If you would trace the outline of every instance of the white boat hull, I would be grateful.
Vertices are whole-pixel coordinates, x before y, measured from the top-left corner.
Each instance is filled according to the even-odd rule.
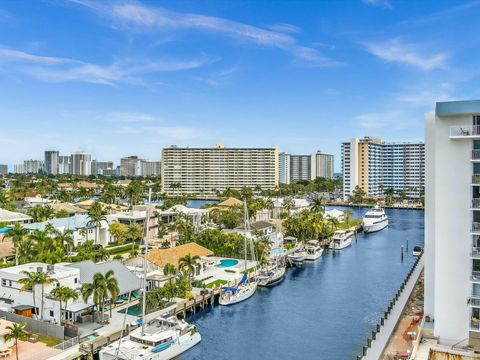
[[[336,243],[333,241],[330,243],[329,248],[333,250],[341,250],[351,245],[352,241],[352,237],[349,237],[349,238],[339,243]]]
[[[376,223],[366,222],[364,221],[362,225],[363,227],[364,232],[369,233],[370,233],[382,230],[386,227],[388,226],[388,218],[386,218]]]
[[[243,288],[239,290],[236,293],[226,292],[220,295],[219,304],[226,306],[235,304],[240,302],[246,300],[252,296],[253,296],[257,288],[257,282],[250,282]]]
[[[285,270],[285,266],[280,267],[276,269],[276,270],[270,277],[260,278],[258,280],[258,285],[260,286],[267,287],[275,285],[282,281],[284,278]]]
[[[148,350],[140,354],[130,355],[121,351],[120,351],[116,357],[116,347],[117,341],[99,352],[99,360],[112,360],[116,359],[133,360],[170,360],[184,353],[201,341],[201,336],[198,332],[190,336],[184,338],[180,338],[180,340],[163,351],[156,353],[151,352]]]
[[[314,261],[321,257],[325,249],[321,248],[320,249],[312,253],[308,253],[308,251],[305,259],[310,261]]]

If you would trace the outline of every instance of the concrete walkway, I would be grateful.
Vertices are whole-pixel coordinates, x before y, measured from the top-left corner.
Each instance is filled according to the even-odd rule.
[[[366,356],[363,357],[364,360],[379,360],[387,344],[389,339],[395,328],[406,305],[415,285],[419,278],[424,266],[424,257],[422,255],[415,269],[400,296],[396,302],[388,317],[385,321],[383,326],[380,328],[380,332],[376,336],[376,340],[372,340],[371,346],[367,351]]]

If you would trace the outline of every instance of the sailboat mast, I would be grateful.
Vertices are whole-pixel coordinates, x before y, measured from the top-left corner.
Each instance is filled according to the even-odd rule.
[[[245,273],[247,269],[247,238],[249,229],[248,228],[248,214],[247,201],[245,197],[244,199],[244,228],[245,232],[244,247],[244,263]]]
[[[149,186],[148,203],[146,218],[146,232],[144,240],[144,252],[143,267],[144,265],[143,272],[143,285],[142,308],[142,326],[141,335],[144,336],[145,324],[146,300],[147,290],[146,292],[147,282],[147,257],[148,249],[149,229],[151,200],[152,189]]]

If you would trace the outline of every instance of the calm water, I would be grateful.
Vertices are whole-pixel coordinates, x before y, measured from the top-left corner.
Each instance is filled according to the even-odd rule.
[[[198,199],[188,199],[187,202],[186,206],[192,208],[202,208],[203,205],[208,204],[215,204],[219,202],[218,200]],[[152,203],[161,205],[163,203],[162,199],[157,201],[152,201]],[[148,199],[144,199],[144,204],[148,203]]]
[[[252,298],[244,302],[228,307],[217,306],[193,316],[190,321],[196,324],[202,335],[202,342],[182,356],[182,360],[217,359],[317,359],[336,360],[353,359],[359,353],[367,338],[385,310],[389,301],[410,269],[414,261],[411,251],[415,245],[423,245],[423,211],[407,210],[386,210],[391,222],[389,228],[377,233],[359,235],[350,247],[339,253],[325,252],[322,258],[301,268],[288,269],[285,281],[271,289],[260,288]],[[402,264],[400,260],[401,245],[405,247],[408,239],[409,249]],[[356,216],[362,216],[366,209],[355,210]]]

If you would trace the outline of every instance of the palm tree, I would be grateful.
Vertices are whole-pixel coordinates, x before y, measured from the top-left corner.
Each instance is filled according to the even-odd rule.
[[[67,307],[67,304],[69,300],[73,300],[74,301],[78,299],[78,295],[76,291],[66,286],[58,286],[53,289],[50,293],[51,296],[55,299],[59,301],[60,305],[60,312],[62,309],[62,302],[64,305],[64,309],[68,308]],[[59,320],[62,320],[62,315],[61,313],[61,319]]]
[[[53,278],[50,277],[48,273],[41,271],[43,272],[37,272],[37,278],[36,276],[37,284],[42,286],[41,287],[41,312],[40,319],[43,319],[44,299],[44,286],[52,283],[57,282],[57,280]]]
[[[295,203],[293,199],[290,197],[285,197],[282,206],[287,212],[289,216],[291,211],[295,206]]]
[[[143,230],[141,226],[137,223],[132,221],[128,226],[127,235],[127,239],[129,239],[132,243],[132,257],[135,253],[135,241],[139,240],[142,238],[143,234]],[[148,243],[148,238],[147,241]]]
[[[102,224],[102,221],[107,221],[107,219],[103,212],[103,210],[101,204],[97,202],[94,202],[88,211],[88,214],[89,220],[87,223],[87,227],[94,226],[95,228],[95,244],[99,243],[98,242],[98,235],[99,229]]]
[[[15,343],[16,355],[16,359],[18,360],[18,340],[21,339],[25,338],[28,334],[24,329],[27,325],[26,321],[21,323],[13,323],[5,328],[9,330],[9,331],[10,332],[4,335],[5,341],[9,341],[13,339],[14,339]]]
[[[38,272],[34,272],[22,271],[22,273],[27,276],[18,280],[18,282],[23,285],[20,289],[21,292],[31,290],[32,292],[33,303],[34,311],[35,315],[38,317],[36,305],[36,292],[35,288],[39,283],[39,277]]]
[[[35,243],[30,237],[27,237],[19,242],[17,246],[15,248],[15,254],[19,264],[22,264],[32,262],[35,258],[36,254],[36,250]]]
[[[69,253],[71,248],[72,248],[74,243],[73,236],[73,230],[67,229],[66,228],[63,232],[55,228],[54,233],[54,241],[57,248],[59,248],[67,254]]]
[[[92,283],[86,283],[82,285],[82,297],[85,303],[87,302],[90,296],[93,296],[93,300],[95,305],[98,309],[101,303],[101,308],[100,313],[101,317],[101,321],[103,324],[103,307],[108,297],[110,296],[110,315],[111,317],[112,304],[118,296],[120,291],[118,281],[114,276],[114,270],[109,270],[104,275],[101,273],[95,273],[92,280]]]
[[[163,270],[164,275],[169,276],[170,276],[169,280],[171,293],[171,298],[175,297],[174,296],[173,277],[176,275],[177,271],[174,265],[168,263],[164,265]]]
[[[352,210],[353,209],[348,208],[344,210],[344,215],[346,224],[348,225],[350,221],[354,214]]]
[[[18,265],[18,252],[17,250],[19,245],[25,238],[29,231],[21,226],[20,223],[16,223],[14,227],[8,232],[8,235],[12,237],[12,241],[14,246],[15,252],[15,265]]]
[[[311,207],[311,211],[317,213],[323,214],[325,210],[324,204],[324,200],[322,196],[317,196],[312,200]]]
[[[195,269],[198,261],[201,258],[197,255],[192,256],[190,253],[179,259],[179,269],[183,270],[184,271],[188,274],[189,282],[190,287],[193,277],[195,273]]]

